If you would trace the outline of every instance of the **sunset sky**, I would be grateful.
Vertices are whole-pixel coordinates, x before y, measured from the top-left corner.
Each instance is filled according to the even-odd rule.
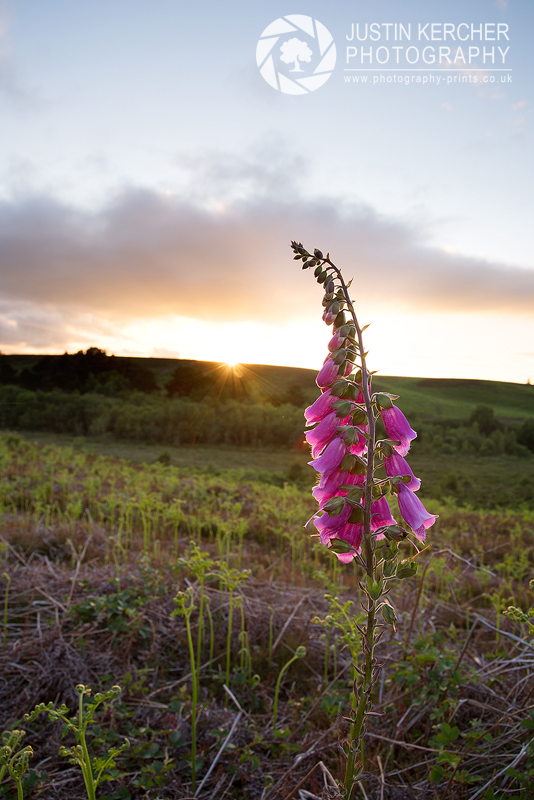
[[[255,3],[170,0],[0,0],[0,347],[3,353],[61,353],[97,345],[109,353],[319,367],[330,335],[321,321],[321,289],[291,258],[290,239],[328,251],[350,279],[361,323],[372,323],[368,333],[370,367],[388,375],[483,378],[517,382],[534,381],[534,231],[532,109],[534,14],[533,0],[339,0],[335,3],[306,0]],[[301,95],[283,94],[264,81],[256,61],[256,45],[268,25],[289,14],[317,18],[332,34],[338,58],[330,78],[319,89]],[[430,73],[423,62],[422,49],[449,45],[452,53],[472,51]],[[377,23],[380,40],[348,41],[355,24]],[[288,63],[285,75],[295,81],[318,63],[317,36],[307,39],[316,60],[296,71]],[[394,63],[393,46],[411,47],[420,60]],[[401,23],[412,31],[411,41],[393,40],[393,26]],[[434,22],[435,40],[416,39],[419,26]],[[361,59],[361,48],[374,47],[374,61]],[[448,23],[456,38],[443,41],[443,23]],[[460,42],[460,23],[475,34]],[[500,23],[509,38],[492,39]],[[380,68],[378,46],[389,60]],[[433,74],[440,82],[415,80]],[[307,38],[299,27],[290,37]]]

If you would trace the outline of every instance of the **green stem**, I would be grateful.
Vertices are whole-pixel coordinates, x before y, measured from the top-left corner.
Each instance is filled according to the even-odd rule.
[[[366,363],[362,332],[349,296],[347,287],[339,269],[329,259],[325,259],[334,269],[341,284],[343,293],[354,324],[359,350],[362,378],[361,385],[369,428],[368,451],[365,486],[363,538],[364,562],[367,575],[374,583],[377,579],[376,568],[371,531],[371,511],[373,499],[374,461],[374,454],[376,434],[376,422],[371,402],[371,380]],[[356,747],[364,732],[365,713],[371,692],[375,638],[375,614],[376,602],[368,598],[368,609],[364,643],[365,655],[365,667],[354,723],[350,725],[349,738],[350,751],[348,755],[345,776],[345,800],[353,798],[356,786],[355,782],[356,764]]]
[[[91,761],[86,742],[83,717],[83,692],[80,692],[79,697],[79,738],[82,749],[83,757],[85,768],[82,765],[82,772],[89,800],[96,800],[96,796],[91,764]]]
[[[192,790],[194,793],[196,786],[196,723],[198,695],[198,679],[195,663],[195,655],[190,623],[190,612],[185,614],[188,643],[189,649],[192,680],[192,706],[191,729],[192,744],[191,747],[191,762]]]
[[[364,675],[360,688],[360,693],[354,723],[350,726],[349,737],[350,751],[348,755],[345,776],[345,798],[349,800],[353,797],[356,786],[355,779],[361,770],[356,771],[356,758],[357,752],[354,744],[360,740],[364,732],[365,711],[370,700],[369,696],[372,686],[372,680],[374,649],[375,639],[374,635],[375,629],[375,604],[370,601],[365,638],[366,652]]]
[[[209,658],[210,664],[213,660],[214,654],[214,640],[215,642],[214,630],[213,617],[211,611],[210,603],[208,598],[206,606],[209,621],[210,631],[210,637]]]
[[[281,682],[283,676],[291,664],[299,658],[299,656],[295,654],[282,668],[279,673],[276,685],[273,706],[273,731],[277,730],[276,729],[277,719],[278,699]]]
[[[229,686],[230,671],[231,649],[232,622],[233,618],[233,591],[234,590],[230,589],[229,596],[229,615],[228,619],[227,642],[226,665],[226,674],[225,681],[227,686]]]
[[[204,583],[203,576],[200,576],[199,580],[200,586],[200,598],[198,624],[197,645],[197,654],[196,658],[197,672],[197,681],[200,682],[201,649],[202,651],[204,623],[203,615],[204,609]]]
[[[87,794],[89,800],[95,800],[96,795],[95,794],[94,787],[92,781],[92,775],[90,765],[88,767],[85,761],[85,751],[82,758],[83,759],[78,760],[82,773]],[[83,751],[83,744],[82,749]]]
[[[21,779],[19,778],[14,780],[15,781],[17,789],[17,800],[24,800],[24,798]]]
[[[96,800],[95,786],[94,784],[91,763],[84,732],[82,732],[80,738],[83,755],[83,759],[85,766],[82,770],[83,775],[89,800]]]

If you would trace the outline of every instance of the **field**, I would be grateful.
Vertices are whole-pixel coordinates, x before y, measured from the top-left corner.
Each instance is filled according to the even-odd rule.
[[[118,683],[121,696],[103,702],[86,728],[89,752],[101,759],[128,738],[130,747],[112,757],[96,797],[109,798],[288,800],[329,796],[325,784],[328,774],[343,775],[338,743],[348,730],[343,718],[350,711],[355,630],[361,595],[356,567],[342,566],[302,527],[316,508],[309,491],[313,480],[306,451],[298,448],[172,445],[65,433],[35,431],[1,435],[2,593],[5,601],[0,712],[3,731],[23,727],[34,754],[23,782],[24,796],[50,800],[85,797],[80,766],[59,755],[60,745],[74,745],[72,732],[61,738],[63,724],[42,714],[29,723],[22,718],[40,702],[77,707],[77,683],[101,692]],[[447,445],[424,435],[410,462],[422,479],[426,507],[441,516],[427,538],[433,546],[422,555],[418,576],[400,582],[393,601],[399,613],[397,630],[383,638],[377,655],[384,664],[376,690],[375,709],[382,714],[367,725],[366,771],[359,786],[361,798],[528,798],[534,793],[534,705],[533,650],[528,625],[502,613],[511,605],[527,611],[532,605],[533,461],[528,455],[441,452]],[[485,387],[419,386],[420,380],[387,379],[416,413],[464,419],[483,399]],[[503,425],[528,417],[531,387],[499,385],[494,404]],[[14,785],[3,780],[0,797],[15,798]],[[292,793],[319,761],[326,766],[317,769]]]
[[[318,394],[313,371],[255,365],[237,367],[162,359],[116,359],[94,350],[67,358],[1,357],[0,411],[5,432],[0,435],[0,492],[3,617],[0,698],[0,720],[6,744],[34,748],[17,791],[0,764],[0,797],[81,798],[171,800],[233,798],[283,800],[333,797],[328,776],[343,777],[339,743],[347,733],[358,656],[361,591],[357,567],[341,565],[304,527],[316,507],[310,492],[316,478],[302,434],[302,408]],[[421,554],[418,575],[398,582],[392,600],[400,618],[379,645],[378,658],[383,665],[374,700],[378,715],[368,722],[364,773],[357,789],[363,799],[526,798],[534,794],[534,706],[533,649],[527,615],[533,603],[534,456],[533,387],[492,382],[376,377],[375,388],[401,395],[401,406],[418,429],[409,464],[423,480],[422,498],[430,512],[441,515],[429,534],[430,549]],[[88,750],[68,751],[78,740],[63,726],[80,702],[76,687],[105,693],[118,684],[122,690],[84,699],[81,722]],[[101,781],[95,793],[81,777],[90,759]],[[27,736],[16,744],[12,730],[24,730]],[[49,708],[24,719],[41,702]]]

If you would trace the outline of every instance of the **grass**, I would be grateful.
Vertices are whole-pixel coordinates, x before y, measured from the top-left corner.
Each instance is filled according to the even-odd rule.
[[[448,498],[456,505],[482,509],[531,507],[534,499],[534,458],[518,458],[506,455],[482,457],[463,454],[438,454],[434,456],[430,454],[415,454],[410,459],[410,463],[416,474],[423,478],[422,492],[427,497],[441,500]],[[519,499],[513,502],[514,491]]]
[[[117,458],[143,464],[153,463],[165,452],[169,453],[172,465],[180,467],[193,467],[201,469],[248,469],[287,472],[295,462],[305,467],[310,458],[309,453],[301,449],[237,447],[196,445],[192,446],[167,446],[93,437],[81,437],[46,432],[20,431],[26,440],[42,444],[54,444],[73,447],[78,451]],[[313,470],[309,468],[310,481],[313,476]]]
[[[146,464],[162,451],[136,447],[138,463],[84,451],[87,442],[62,447],[44,438],[35,445],[14,434],[0,437],[2,517],[1,570],[10,577],[6,646],[0,654],[0,720],[4,728],[22,725],[22,716],[38,702],[77,703],[74,686],[80,682],[105,691],[118,682],[122,687],[121,699],[107,705],[88,733],[91,752],[99,756],[128,737],[132,747],[121,755],[101,798],[120,800],[191,798],[191,725],[192,699],[186,625],[182,618],[172,617],[174,594],[189,587],[194,604],[190,630],[201,655],[197,726],[197,786],[221,753],[198,798],[283,800],[320,759],[335,776],[343,771],[336,742],[345,734],[352,682],[346,631],[332,623],[340,608],[326,594],[359,608],[358,572],[352,567],[342,567],[301,528],[315,507],[306,488],[290,482],[277,486],[265,482],[265,463],[278,472],[286,467],[279,454],[253,453],[255,468],[249,451],[237,452],[229,471],[226,449],[196,448],[197,465]],[[376,688],[375,707],[385,715],[369,721],[365,791],[370,800],[412,800],[483,797],[532,797],[534,682],[528,629],[502,615],[510,603],[526,610],[534,603],[528,580],[534,575],[534,514],[525,510],[475,511],[431,499],[428,510],[441,515],[427,540],[433,545],[417,576],[397,583],[392,598],[399,615],[396,633],[389,630],[379,647],[378,658],[386,663]],[[57,757],[61,733],[44,716],[28,727],[26,740],[36,753],[26,784],[26,796],[58,800],[84,796],[81,775]],[[198,564],[190,540],[213,560],[203,585],[205,613],[201,619]],[[443,477],[436,459],[413,461],[429,488]],[[469,467],[492,489],[492,460],[473,460]],[[306,791],[324,798],[320,771],[305,782]],[[231,570],[252,570],[235,591],[231,587]],[[223,688],[229,652],[231,698]],[[301,646],[307,653],[280,673]],[[273,727],[273,706],[277,693],[277,727]],[[216,471],[205,469],[211,459]]]
[[[73,447],[76,452],[107,456],[141,464],[152,464],[162,457],[164,462],[177,467],[201,470],[213,475],[228,470],[237,470],[242,475],[282,486],[286,480],[303,488],[313,485],[316,473],[308,464],[310,457],[306,448],[266,448],[210,446],[167,446],[115,440],[109,438],[83,437],[32,431],[21,433],[28,442]],[[442,502],[448,499],[453,505],[481,509],[504,508],[531,508],[534,502],[534,458],[521,458],[505,455],[481,457],[462,453],[447,454],[443,453],[434,454],[418,451],[417,441],[409,460],[416,474],[423,478],[422,492],[425,497]]]

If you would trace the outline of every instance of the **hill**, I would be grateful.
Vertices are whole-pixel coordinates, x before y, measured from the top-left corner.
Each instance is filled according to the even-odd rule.
[[[466,419],[478,405],[487,405],[493,407],[496,415],[504,421],[519,421],[534,415],[534,385],[484,380],[384,376],[376,375],[374,385],[377,390],[399,394],[401,398],[400,404],[405,412],[429,418],[439,416]],[[315,370],[292,367],[252,364],[239,364],[235,369],[238,380],[253,380],[266,394],[285,393],[293,387],[300,387],[305,394],[305,400],[311,402],[318,392],[315,380],[317,374]],[[160,386],[164,385],[177,367],[182,364],[196,365],[200,371],[215,374],[222,369],[228,369],[227,365],[215,362],[188,361],[179,359],[147,358],[132,358],[131,361],[152,370]]]
[[[123,375],[132,369],[144,373],[149,370],[155,377],[155,384],[161,391],[178,375],[177,388],[172,394],[200,399],[213,394],[213,386],[223,397],[229,394],[235,399],[258,399],[277,405],[286,402],[299,406],[312,402],[318,391],[315,382],[316,372],[310,369],[256,364],[240,364],[232,368],[225,363],[166,358],[112,357]],[[534,385],[482,380],[383,376],[375,377],[374,385],[376,389],[401,395],[399,404],[406,413],[429,419],[439,417],[461,420],[468,419],[474,409],[481,404],[492,407],[497,417],[504,422],[518,422],[534,415]],[[13,355],[2,357],[3,362],[9,365],[19,377],[25,371],[38,374],[39,363],[45,360],[62,358],[55,356]]]

